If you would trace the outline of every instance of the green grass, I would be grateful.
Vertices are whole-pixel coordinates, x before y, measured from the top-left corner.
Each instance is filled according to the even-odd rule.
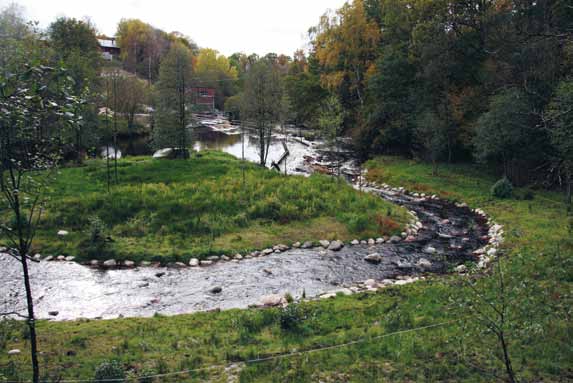
[[[503,380],[504,369],[498,358],[500,350],[495,338],[481,327],[477,319],[468,308],[467,302],[476,302],[475,296],[459,275],[431,278],[408,286],[387,288],[378,292],[303,304],[295,313],[278,310],[240,310],[144,319],[120,319],[108,321],[40,322],[39,327],[42,365],[53,375],[60,374],[68,378],[91,378],[97,365],[107,359],[118,359],[127,369],[140,370],[147,364],[164,371],[193,369],[207,365],[228,363],[339,344],[357,339],[367,339],[359,344],[313,353],[246,365],[241,372],[240,382],[487,382]],[[573,380],[572,314],[573,280],[573,242],[561,194],[535,191],[533,200],[494,200],[488,194],[495,179],[470,166],[442,166],[440,176],[431,176],[431,166],[394,158],[382,158],[369,163],[369,176],[379,181],[466,201],[473,207],[481,207],[505,228],[506,236],[502,261],[511,306],[507,331],[513,364],[521,381],[565,382]],[[0,352],[0,372],[12,379],[29,376],[29,359],[26,353],[9,359],[5,352]],[[21,323],[8,322],[4,325],[12,331],[0,331],[0,347],[25,349],[27,345]],[[156,380],[164,382],[226,381],[224,370],[217,369]],[[496,275],[486,273],[476,280],[478,290],[487,296],[495,297]],[[371,337],[444,322],[443,326],[367,341]],[[285,326],[285,315],[293,316],[298,326]]]
[[[83,167],[63,169],[58,178],[34,245],[36,250],[44,254],[57,254],[74,255],[80,260],[111,258],[168,262],[185,261],[193,257],[251,251],[280,243],[290,244],[297,241],[328,239],[346,240],[398,233],[407,220],[405,210],[368,194],[355,191],[349,186],[325,176],[299,177],[287,177],[251,164],[245,164],[245,184],[242,180],[241,162],[228,155],[215,152],[209,152],[188,160],[161,161],[144,158],[121,160],[118,165],[118,182],[107,193],[107,174],[104,161],[93,161]],[[90,241],[91,226],[90,219],[97,217],[104,223],[104,233],[112,238],[112,242]],[[381,227],[377,224],[379,216],[389,216],[396,224]],[[69,231],[69,235],[60,240],[56,234],[60,229]]]

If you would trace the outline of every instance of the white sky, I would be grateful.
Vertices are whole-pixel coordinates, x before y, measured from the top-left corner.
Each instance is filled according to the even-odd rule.
[[[346,0],[149,0],[0,0],[0,9],[13,2],[24,7],[27,19],[39,21],[42,28],[46,27],[58,16],[81,18],[88,15],[102,34],[113,35],[120,18],[138,18],[167,32],[178,31],[190,37],[201,47],[215,48],[227,56],[235,52],[255,53],[262,55],[271,52],[291,55],[296,49],[304,47],[307,41],[306,34],[308,28],[318,23],[320,17],[328,9],[337,9],[344,4]]]

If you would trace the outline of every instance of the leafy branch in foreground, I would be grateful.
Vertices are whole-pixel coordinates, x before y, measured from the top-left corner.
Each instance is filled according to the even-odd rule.
[[[38,358],[34,306],[28,262],[30,258],[29,254],[38,224],[42,217],[49,188],[54,177],[65,144],[73,135],[74,127],[81,122],[75,113],[82,101],[72,93],[73,82],[64,69],[38,65],[27,65],[19,72],[0,77],[0,183],[2,210],[9,212],[1,216],[5,219],[0,223],[1,241],[10,248],[7,253],[21,263],[26,294],[27,315],[26,319],[30,334],[31,356],[33,371],[33,382],[37,383],[40,379]]]

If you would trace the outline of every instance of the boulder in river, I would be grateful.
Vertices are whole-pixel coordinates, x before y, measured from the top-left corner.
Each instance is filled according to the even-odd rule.
[[[401,241],[402,239],[401,237],[397,236],[392,236],[389,241],[391,243],[397,243]]]
[[[272,295],[263,296],[260,300],[260,304],[261,306],[270,307],[279,306],[287,304],[287,302],[285,298],[281,295],[277,294],[270,294]]]
[[[117,266],[117,262],[113,259],[111,259],[103,262],[103,266],[106,267],[115,267]]]
[[[70,262],[74,261],[75,257],[73,256],[67,256],[65,259],[65,261]]]
[[[311,248],[313,247],[313,243],[310,241],[306,241],[302,244],[301,248],[306,249]]]
[[[265,249],[261,252],[265,255],[268,255],[273,253],[274,250],[271,248],[266,248],[268,249]]]
[[[368,239],[368,245],[374,245],[376,243],[374,239],[373,238],[369,238],[371,239]]]
[[[135,262],[130,260],[127,260],[123,262],[124,266],[130,268],[134,267],[135,266]]]
[[[334,251],[338,251],[342,249],[344,246],[344,245],[341,241],[335,240],[330,243],[328,247],[328,250]]]
[[[189,158],[189,153],[188,149],[165,148],[163,149],[157,150],[153,155],[154,160],[155,159],[166,159],[185,158]]]
[[[49,262],[47,261],[51,261],[55,258],[54,257],[50,255],[48,256],[45,258],[44,257],[44,261]]]
[[[366,262],[374,264],[380,264],[382,261],[382,257],[377,253],[373,253],[368,255],[363,259],[366,261]]]
[[[429,246],[428,247],[424,249],[424,252],[428,254],[434,254],[438,251],[434,248],[435,247]]]
[[[293,243],[292,247],[295,248],[300,248],[302,244],[301,243],[301,242],[296,241],[298,242]]]
[[[55,316],[59,315],[59,311],[50,311],[47,313],[51,316]]]
[[[189,266],[194,267],[195,267],[199,266],[200,262],[199,263],[199,259],[195,258],[191,258],[189,262]]]
[[[210,292],[213,294],[217,294],[221,293],[223,289],[220,286],[216,286],[212,288],[211,287]]]
[[[319,242],[322,247],[327,248],[329,247],[330,242],[326,240],[320,240]]]
[[[359,245],[360,243],[360,241],[356,239],[355,239],[351,241],[351,245]]]

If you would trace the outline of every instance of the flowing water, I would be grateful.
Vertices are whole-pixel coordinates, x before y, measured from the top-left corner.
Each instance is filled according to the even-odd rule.
[[[407,196],[398,196],[377,191],[381,196],[416,212],[424,226],[415,241],[390,244],[345,246],[340,252],[334,252],[320,248],[306,249],[293,249],[277,254],[234,262],[220,262],[208,267],[176,269],[147,267],[119,270],[100,270],[70,262],[44,262],[31,264],[31,275],[37,313],[39,318],[55,318],[49,313],[57,310],[56,320],[67,320],[86,318],[145,317],[158,313],[170,315],[217,309],[244,308],[260,301],[261,297],[273,293],[282,294],[289,293],[299,298],[304,291],[307,297],[312,297],[369,279],[381,280],[402,275],[417,275],[423,273],[443,273],[453,266],[473,259],[472,251],[486,243],[482,236],[487,234],[486,222],[467,208],[459,208],[448,202],[433,200],[424,201]],[[0,311],[23,311],[25,307],[20,265],[9,256],[0,256],[0,267],[5,271],[0,286],[0,295],[5,299],[0,304]],[[381,254],[383,261],[377,265],[364,262],[364,256],[374,252]],[[424,253],[429,245],[438,251],[434,254]],[[210,291],[215,287],[222,287],[222,292],[215,294]],[[420,263],[421,258],[431,263]]]

